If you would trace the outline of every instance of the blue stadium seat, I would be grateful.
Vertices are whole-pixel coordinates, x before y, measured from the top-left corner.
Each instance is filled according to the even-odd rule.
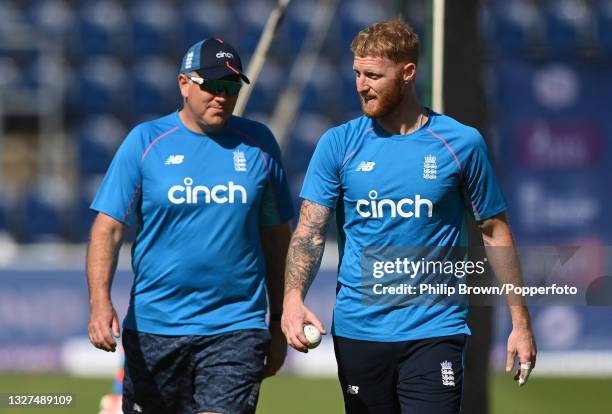
[[[177,52],[176,40],[180,37],[177,29],[179,20],[178,14],[173,6],[167,1],[156,0],[144,1],[140,1],[132,2],[130,9],[132,44],[132,55],[136,60],[138,56],[147,55],[173,54]]]
[[[599,45],[606,53],[608,57],[612,57],[612,0],[600,0],[598,3],[598,7],[596,12],[597,18],[597,33]]]
[[[241,26],[248,26],[253,29],[258,31],[262,31],[275,5],[274,2],[266,0],[235,0],[233,3],[233,11]]]
[[[35,27],[43,30],[45,34],[56,35],[61,35],[65,36],[72,32],[75,26],[75,13],[64,0],[43,0],[41,1],[33,2],[28,9],[28,19]]]
[[[290,162],[286,166],[288,176],[293,176],[305,173],[311,156],[314,151],[315,146],[310,143],[306,142],[302,139],[302,134],[294,128],[292,132],[288,137],[288,145],[285,156]]]
[[[86,114],[97,113],[107,113],[112,112],[121,113],[125,113],[126,109],[131,107],[127,104],[128,94],[125,93],[130,83],[125,70],[119,60],[111,56],[91,56],[79,68],[77,81],[79,92],[78,98],[79,104],[79,112]]]
[[[22,27],[26,23],[26,19],[21,10],[17,5],[16,2],[6,1],[2,1],[0,4],[0,31],[5,30],[8,32],[14,29],[18,29]]]
[[[553,54],[574,54],[587,45],[584,43],[583,34],[587,33],[594,25],[590,8],[584,1],[566,1],[562,2],[554,1],[549,1],[546,10],[546,20],[545,24],[546,30],[546,40],[547,46],[551,48]]]
[[[74,218],[78,218],[78,222],[73,230],[76,231],[75,238],[83,241],[87,240],[90,229],[95,217],[96,213],[89,208],[104,177],[103,173],[98,175],[81,176],[80,189],[77,203],[78,205],[78,214],[76,214]]]
[[[113,0],[89,0],[81,3],[79,14],[79,45],[80,53],[87,55],[110,54],[126,53],[126,45],[125,38],[129,21],[121,4]]]
[[[66,227],[63,221],[65,211],[70,204],[69,198],[72,197],[65,184],[51,180],[43,180],[33,187],[27,192],[23,201],[19,238],[25,242],[34,242],[55,241],[61,238]]]
[[[245,113],[272,113],[275,107],[276,102],[280,95],[275,95],[263,88],[258,85],[251,93],[246,109]],[[244,87],[250,87],[245,85]]]
[[[270,113],[274,108],[277,101],[280,97],[281,92],[288,75],[286,71],[278,61],[272,57],[269,57],[266,62],[258,78],[254,89],[251,94],[247,107],[248,112],[261,112]],[[244,57],[243,65],[248,65],[249,57]],[[245,88],[253,87],[245,85]]]
[[[80,196],[78,204],[78,213],[72,217],[79,219],[74,221],[75,226],[71,230],[73,239],[83,242],[87,242],[91,227],[97,214],[89,208],[93,199],[93,197]]]
[[[341,110],[345,113],[353,113],[360,110],[361,107],[358,95],[356,89],[356,82],[355,75],[352,69],[352,65],[345,70],[342,70],[342,73],[337,75],[341,77],[338,80],[338,86],[341,90],[342,96],[342,105]]]
[[[243,25],[237,33],[238,35],[234,38],[238,41],[231,40],[232,43],[237,50],[238,50],[242,57],[248,54],[252,54],[255,50],[259,41],[261,35],[261,31],[258,27],[250,25]],[[243,63],[243,66],[247,64],[246,59]]]
[[[22,85],[24,80],[23,79],[21,71],[16,61],[12,57],[8,56],[4,56],[0,55],[0,85],[2,89],[8,91],[14,88],[16,88]]]
[[[494,28],[494,44],[498,53],[518,53],[524,56],[532,49],[539,46],[542,40],[539,31],[543,26],[543,21],[542,10],[533,3],[522,0],[507,0],[499,1],[494,2],[492,12],[490,16],[493,21],[491,22]]]
[[[119,119],[111,115],[101,115],[99,116],[92,116],[85,119],[75,132],[76,141],[78,148],[79,168],[81,175],[87,175],[104,174],[110,164],[116,150],[125,137],[127,133],[126,129]]]
[[[291,175],[289,171],[296,173],[305,171],[318,141],[323,133],[334,125],[333,120],[326,115],[316,112],[300,112],[296,119],[289,139],[286,156],[292,162],[287,165],[288,175]]]
[[[304,111],[321,111],[328,116],[337,111],[343,106],[342,85],[338,78],[343,70],[349,71],[350,67],[346,67],[342,68],[337,65],[332,64],[332,61],[322,56],[319,56],[309,80],[302,96],[302,102],[301,109]]]
[[[366,0],[343,0],[338,8],[339,21],[341,32],[340,44],[348,49],[352,41],[356,34],[370,24],[382,19],[390,17],[390,13],[384,10],[383,6],[379,3]]]
[[[254,51],[258,43],[264,27],[273,8],[274,3],[264,0],[237,0],[233,5],[233,19],[237,24],[236,36],[231,37],[236,41],[235,46],[241,55],[250,54]]]
[[[1,235],[7,228],[7,222],[6,218],[7,214],[7,207],[5,204],[4,200],[0,197],[0,238],[2,237]]]
[[[228,6],[223,2],[217,2],[196,0],[183,1],[181,12],[182,16],[181,21],[183,33],[183,46],[180,53],[184,52],[193,44],[203,39],[213,36],[226,36],[230,27],[234,27],[235,23],[232,20],[232,13]]]
[[[282,23],[279,29],[276,41],[275,46],[279,48],[283,53],[294,54],[299,51],[307,35],[311,21],[315,14],[316,8],[316,2],[309,0],[297,2],[291,2],[288,7]]]
[[[130,80],[132,85],[133,101],[133,108],[136,115],[151,114],[162,114],[175,110],[180,101],[180,94],[178,90],[177,78],[178,74],[178,62],[172,62],[167,59],[160,57],[146,57],[135,63],[131,70]]]

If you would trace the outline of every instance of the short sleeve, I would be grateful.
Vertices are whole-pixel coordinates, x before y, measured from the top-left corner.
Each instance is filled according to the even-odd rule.
[[[335,208],[340,193],[341,183],[340,173],[341,165],[339,158],[341,153],[335,134],[334,129],[330,129],[321,137],[309,164],[300,196],[315,203],[331,208]]]
[[[141,193],[141,183],[142,179],[141,170],[142,142],[141,131],[138,127],[130,132],[117,151],[90,207],[94,211],[100,212],[128,225],[132,223],[135,212]]]
[[[280,150],[276,141],[272,135],[267,153],[267,167],[268,179],[263,193],[259,216],[259,222],[261,226],[267,227],[287,222],[293,218],[293,208],[292,199],[285,170],[283,166]]]
[[[469,141],[470,145],[466,152],[466,157],[464,165],[464,176],[465,188],[475,219],[479,221],[489,218],[506,210],[507,205],[494,171],[492,164],[488,156],[487,147],[480,133],[474,130],[474,134]]]

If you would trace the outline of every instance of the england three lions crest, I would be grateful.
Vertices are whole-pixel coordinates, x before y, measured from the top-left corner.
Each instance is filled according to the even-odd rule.
[[[233,157],[234,167],[235,171],[244,172],[248,171],[247,170],[247,160],[244,152],[239,150],[233,152]]]
[[[454,372],[452,368],[452,363],[448,361],[444,361],[440,364],[441,366],[442,385],[447,386],[455,386],[455,383]]]
[[[424,157],[423,172],[423,179],[434,180],[437,178],[437,166],[436,157],[430,154]]]

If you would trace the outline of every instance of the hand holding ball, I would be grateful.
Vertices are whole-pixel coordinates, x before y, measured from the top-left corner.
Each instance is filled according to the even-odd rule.
[[[317,347],[320,343],[322,338],[321,333],[318,328],[311,324],[305,324],[304,327],[304,334],[309,343],[308,346],[309,349],[313,349]]]

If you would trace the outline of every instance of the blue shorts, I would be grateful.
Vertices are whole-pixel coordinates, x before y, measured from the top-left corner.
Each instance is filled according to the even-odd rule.
[[[175,414],[207,412],[230,414],[254,413],[258,398],[265,360],[271,336],[267,330],[250,329],[209,336],[167,336],[124,330],[122,340],[125,353],[125,374],[123,386],[123,413],[128,414]]]
[[[344,399],[346,413],[351,414],[383,413],[388,414],[459,414],[461,405],[463,380],[463,355],[466,342],[466,334],[399,342],[378,342],[357,340],[334,336],[334,344],[340,381]]]

